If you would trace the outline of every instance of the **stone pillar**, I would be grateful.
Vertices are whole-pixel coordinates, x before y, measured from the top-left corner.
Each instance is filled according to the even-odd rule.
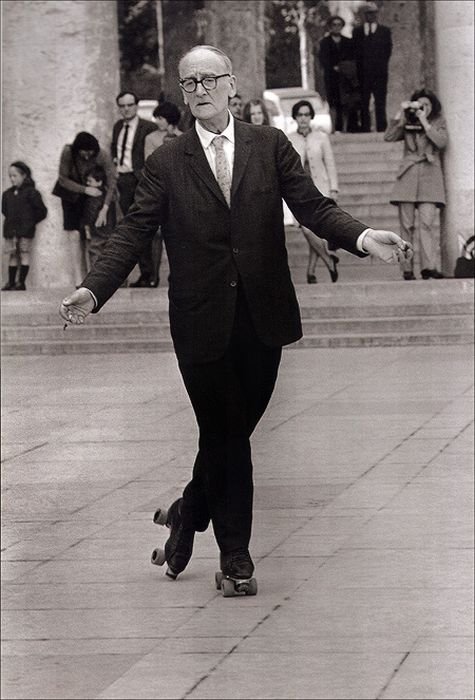
[[[70,287],[72,280],[68,273],[68,258],[62,226],[61,201],[50,194],[57,177],[60,154],[64,144],[72,142],[77,132],[88,131],[94,134],[103,148],[109,149],[112,124],[116,118],[115,97],[119,90],[119,63],[116,0],[17,0],[2,3],[3,27],[3,91],[4,97],[2,142],[4,188],[10,185],[7,176],[8,164],[14,160],[24,160],[32,169],[34,178],[48,208],[48,218],[38,226],[34,244],[28,287]]]
[[[452,277],[456,258],[460,252],[459,235],[465,239],[474,234],[474,170],[473,163],[474,141],[474,47],[473,43],[474,21],[474,4],[463,0],[435,0],[437,93],[440,99],[448,125],[449,142],[444,155],[444,165],[447,195],[447,206],[443,215],[441,248],[443,272]]]
[[[209,19],[209,23],[205,31],[206,43],[214,45],[223,50],[232,60],[234,73],[237,78],[237,90],[242,97],[244,102],[257,97],[261,97],[265,87],[265,44],[264,21],[264,4],[262,0],[212,0],[208,0],[205,5]]]

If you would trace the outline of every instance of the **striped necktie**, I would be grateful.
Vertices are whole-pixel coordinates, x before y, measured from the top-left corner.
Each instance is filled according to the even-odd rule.
[[[221,135],[216,137],[211,141],[216,155],[216,159],[215,163],[216,167],[216,179],[228,205],[230,207],[231,197],[231,176],[226,156],[224,150],[224,141],[226,137]]]

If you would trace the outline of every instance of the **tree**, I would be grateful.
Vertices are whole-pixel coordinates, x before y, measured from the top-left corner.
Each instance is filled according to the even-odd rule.
[[[314,89],[315,83],[320,84],[320,80],[316,80],[313,56],[315,43],[323,36],[327,20],[330,14],[327,4],[324,0],[273,0],[268,4],[267,19],[267,45],[266,68],[268,68],[268,87],[289,87],[299,85],[306,89]],[[284,76],[282,68],[286,71],[289,77]],[[271,75],[274,70],[278,75]],[[281,84],[275,84],[279,79]]]

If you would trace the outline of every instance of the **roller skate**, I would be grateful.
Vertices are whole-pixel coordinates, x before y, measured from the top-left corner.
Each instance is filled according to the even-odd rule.
[[[153,519],[156,524],[168,527],[170,531],[169,537],[165,544],[164,548],[156,548],[152,553],[151,560],[152,564],[161,566],[166,562],[168,566],[166,574],[169,578],[174,579],[185,569],[191,557],[192,553],[195,530],[184,526],[181,513],[183,499],[181,498],[173,503],[168,510],[160,507],[155,513]]]
[[[220,562],[221,570],[215,573],[215,577],[216,589],[222,591],[224,597],[228,597],[248,595],[257,595],[257,581],[253,576],[254,566],[251,558],[247,550],[242,549],[226,554],[220,554]]]

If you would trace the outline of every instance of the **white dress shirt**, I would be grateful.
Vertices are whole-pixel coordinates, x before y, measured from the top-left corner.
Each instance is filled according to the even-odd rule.
[[[229,121],[227,126],[221,134],[217,134],[209,131],[199,124],[198,120],[195,121],[195,128],[199,139],[214,176],[216,177],[216,167],[215,163],[216,159],[215,150],[212,144],[213,139],[219,135],[224,136],[225,140],[223,144],[223,149],[228,163],[229,171],[232,177],[234,158],[235,144],[234,121],[232,114],[228,111],[229,117]]]
[[[136,116],[128,122],[124,122],[121,130],[119,133],[117,144],[117,173],[127,173],[133,171],[132,162],[132,146],[139,121],[139,117]],[[122,165],[119,164],[122,156],[122,143],[125,131],[125,127],[128,123],[129,128],[127,135],[127,140],[125,146],[125,152]]]
[[[377,23],[375,22],[370,23],[366,22],[364,24],[364,33],[367,37],[370,33],[373,34],[375,33],[377,27]]]

